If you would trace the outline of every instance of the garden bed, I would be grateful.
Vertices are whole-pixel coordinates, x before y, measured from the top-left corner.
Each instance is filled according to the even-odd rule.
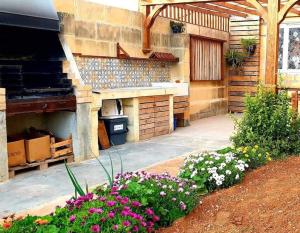
[[[175,222],[172,227],[160,230],[159,233],[203,233],[240,232],[247,233],[253,232],[257,233],[262,232],[300,232],[300,157],[292,157],[282,161],[274,161],[256,170],[249,172],[242,183],[227,189],[220,190],[209,195],[202,199],[203,204],[198,206],[191,214]],[[163,166],[167,171],[168,163]]]

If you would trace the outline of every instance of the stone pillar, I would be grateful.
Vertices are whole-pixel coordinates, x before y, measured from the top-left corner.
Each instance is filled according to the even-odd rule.
[[[1,88],[0,89],[0,149],[0,182],[2,182],[7,181],[9,177],[8,168],[8,162],[7,143],[7,139],[6,120],[6,102],[5,89]]]
[[[102,106],[102,99],[101,99],[99,94],[93,94],[92,113],[91,115],[92,119],[91,118],[92,126],[92,136],[91,134],[92,140],[92,152],[94,156],[99,156],[99,148],[98,129],[98,123],[99,125],[98,113],[100,109]]]
[[[92,132],[92,94],[91,87],[87,86],[76,87],[75,92],[77,99],[76,122],[76,129],[73,138],[74,158],[76,162],[79,162],[93,157]]]

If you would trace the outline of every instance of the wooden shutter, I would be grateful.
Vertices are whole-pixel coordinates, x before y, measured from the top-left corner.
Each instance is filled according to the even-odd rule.
[[[221,75],[222,67],[222,42],[205,39],[193,37],[191,37],[191,81],[214,80],[221,80],[222,74]]]

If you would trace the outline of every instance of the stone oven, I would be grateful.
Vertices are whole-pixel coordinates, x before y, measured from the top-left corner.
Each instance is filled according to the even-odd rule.
[[[83,147],[85,142],[81,142],[80,133],[87,132],[86,127],[79,125],[78,115],[89,115],[89,108],[84,106],[80,106],[80,112],[77,111],[76,91],[73,86],[72,81],[69,74],[65,71],[64,66],[67,60],[64,49],[59,37],[60,26],[58,16],[51,0],[28,0],[21,3],[18,1],[2,0],[0,8],[0,91],[2,99],[0,106],[0,123],[1,133],[0,147],[5,149],[0,152],[0,182],[7,179],[7,162],[6,137],[12,135],[17,135],[31,127],[46,130],[59,138],[72,138],[75,145],[69,145],[73,152],[73,147],[78,156],[84,156],[78,147]]]

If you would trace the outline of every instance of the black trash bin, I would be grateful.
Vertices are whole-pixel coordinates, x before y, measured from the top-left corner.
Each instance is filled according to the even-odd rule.
[[[104,121],[105,125],[108,135],[110,141],[112,145],[120,145],[125,144],[128,130],[127,125],[128,127],[128,116],[107,116],[103,117],[100,117],[100,119]]]

